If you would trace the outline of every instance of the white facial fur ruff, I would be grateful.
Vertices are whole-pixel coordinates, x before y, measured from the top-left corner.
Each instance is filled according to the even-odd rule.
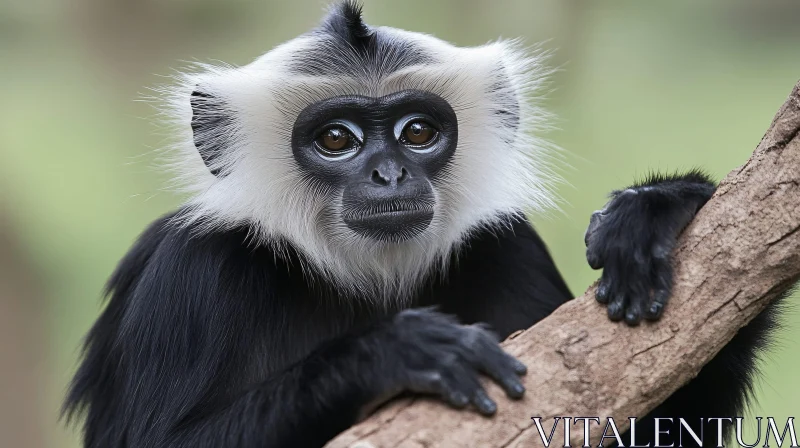
[[[445,271],[450,255],[477,228],[508,224],[500,217],[522,211],[536,211],[553,206],[552,181],[557,179],[552,168],[552,145],[534,136],[548,128],[549,114],[534,104],[550,73],[541,53],[525,54],[515,42],[503,41],[472,48],[458,48],[431,36],[379,26],[376,31],[392,38],[416,43],[439,62],[403,68],[384,77],[366,69],[356,77],[324,77],[293,74],[286,68],[288,60],[318,45],[318,34],[303,35],[278,47],[244,67],[201,66],[196,72],[180,75],[178,85],[162,89],[167,105],[166,113],[178,136],[172,151],[178,183],[192,195],[181,223],[198,225],[205,230],[247,225],[256,244],[271,244],[281,253],[288,241],[309,260],[304,272],[314,272],[333,282],[343,293],[385,303],[407,298],[427,275]],[[407,89],[430,91],[445,99],[455,111],[458,123],[458,146],[442,178],[432,183],[436,200],[434,217],[427,230],[402,243],[377,242],[354,233],[340,220],[341,191],[333,192],[301,173],[292,156],[291,133],[297,114],[309,104],[334,96],[355,94],[378,97]],[[236,123],[216,138],[227,143],[227,150],[214,163],[229,174],[219,177],[211,174],[194,145],[191,127],[190,95],[196,87],[224,101]],[[495,111],[519,108],[519,126],[513,127]]]

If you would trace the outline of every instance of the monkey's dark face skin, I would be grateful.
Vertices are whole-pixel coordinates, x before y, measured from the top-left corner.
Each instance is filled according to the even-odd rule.
[[[433,93],[414,90],[406,90],[378,98],[362,96],[338,96],[312,104],[300,113],[293,127],[292,146],[294,158],[304,173],[334,190],[342,192],[341,220],[353,231],[363,236],[384,241],[404,241],[424,231],[433,219],[435,200],[432,182],[440,179],[457,146],[458,128],[455,112],[445,100]]]

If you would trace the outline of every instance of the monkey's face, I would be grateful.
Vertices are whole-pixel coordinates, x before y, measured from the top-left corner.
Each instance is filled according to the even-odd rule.
[[[535,136],[536,131],[547,126],[547,113],[530,100],[549,73],[538,54],[527,54],[512,42],[497,42],[475,48],[460,48],[425,34],[365,25],[353,3],[336,5],[318,28],[279,46],[244,67],[205,67],[184,76],[182,86],[166,90],[179,132],[180,177],[195,194],[187,208],[188,219],[213,227],[248,226],[258,243],[282,245],[286,241],[302,251],[315,268],[359,294],[368,287],[389,295],[427,274],[432,263],[444,266],[453,250],[477,226],[503,225],[511,215],[550,205],[548,144]]]
[[[418,90],[405,90],[377,98],[362,96],[337,96],[307,106],[299,115],[293,127],[292,140],[293,154],[302,172],[341,193],[339,219],[350,229],[360,235],[377,240],[400,242],[417,235],[428,227],[434,217],[436,198],[432,181],[437,180],[456,150],[458,133],[457,117],[451,106],[442,98],[432,93]]]

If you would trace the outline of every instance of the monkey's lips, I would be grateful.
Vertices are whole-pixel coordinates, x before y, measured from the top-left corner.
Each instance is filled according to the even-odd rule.
[[[427,228],[434,216],[433,204],[428,201],[408,201],[366,204],[360,207],[342,210],[342,219],[350,229],[363,236],[380,241],[395,242],[401,242],[409,239],[419,234]]]

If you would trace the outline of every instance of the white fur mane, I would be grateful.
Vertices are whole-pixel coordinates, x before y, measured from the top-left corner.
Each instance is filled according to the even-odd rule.
[[[319,35],[308,34],[285,43],[243,67],[200,66],[198,70],[180,76],[177,84],[161,89],[167,104],[166,113],[177,137],[171,151],[179,185],[190,194],[182,224],[192,224],[202,231],[248,225],[255,243],[273,245],[280,253],[288,242],[302,252],[310,265],[302,268],[326,278],[347,294],[381,302],[405,299],[427,275],[445,270],[451,253],[477,228],[506,224],[500,217],[521,211],[535,211],[553,206],[552,181],[557,179],[552,168],[552,145],[534,135],[548,128],[549,114],[535,104],[550,73],[540,53],[525,54],[514,41],[501,41],[474,48],[459,48],[427,35],[383,27],[375,29],[389,38],[414,42],[433,55],[437,62],[407,67],[384,76],[368,69],[355,76],[326,77],[301,75],[288,71],[287,62],[318,44]],[[291,133],[297,114],[307,105],[334,96],[353,94],[379,97],[406,89],[417,89],[432,92],[448,101],[458,117],[458,146],[443,179],[433,184],[436,201],[434,219],[423,233],[401,243],[378,242],[358,235],[347,228],[336,213],[341,207],[341,192],[332,192],[300,172],[292,156]],[[228,143],[227,151],[213,163],[229,174],[219,177],[211,174],[194,145],[191,124],[190,94],[197,87],[223,100],[236,122],[215,138]],[[519,108],[519,126],[513,129],[493,110]],[[352,60],[353,64],[365,65],[364,61]]]

